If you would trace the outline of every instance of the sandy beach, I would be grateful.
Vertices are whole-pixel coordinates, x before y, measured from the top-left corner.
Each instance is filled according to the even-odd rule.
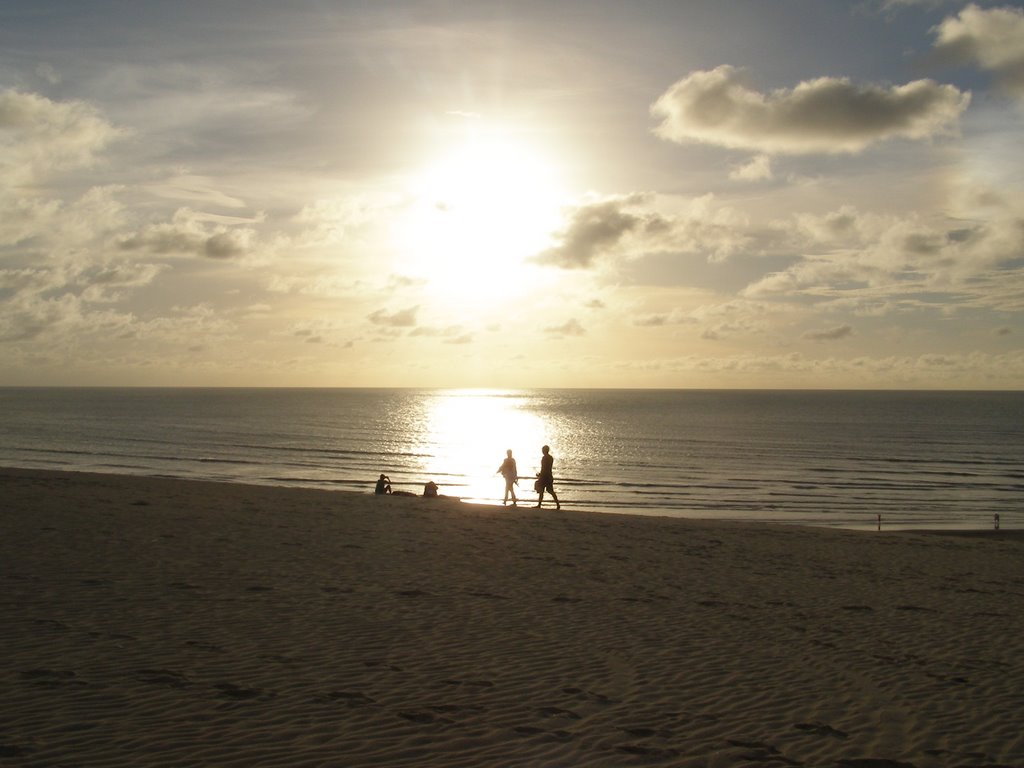
[[[850,531],[479,506],[443,499],[384,497],[362,494],[123,476],[0,469],[0,640],[0,766],[842,766],[847,768],[1024,766],[1024,542],[1019,531],[956,534]]]

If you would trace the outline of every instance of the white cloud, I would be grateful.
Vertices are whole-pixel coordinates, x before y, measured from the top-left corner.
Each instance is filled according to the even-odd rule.
[[[586,330],[577,319],[572,318],[559,325],[545,327],[544,332],[550,335],[560,337],[578,337],[586,334]]]
[[[854,331],[851,325],[846,324],[819,331],[809,331],[803,335],[804,338],[815,341],[834,341],[843,339],[852,335]]]
[[[255,230],[248,227],[231,227],[212,223],[210,217],[187,208],[177,210],[170,221],[152,225],[135,234],[120,240],[120,248],[126,251],[142,251],[158,255],[196,255],[216,259],[227,259],[247,255],[253,248],[256,238]]]
[[[52,227],[55,219],[61,207],[59,201],[27,197],[20,197],[0,195],[0,246],[14,245]]]
[[[770,156],[762,154],[756,156],[745,163],[734,168],[729,174],[729,178],[733,180],[744,181],[756,181],[767,180],[773,178],[773,174]]]
[[[56,102],[36,94],[8,89],[0,92],[0,187],[14,187],[39,183],[58,170],[89,166],[97,154],[123,133],[105,120],[95,108],[81,101]]]
[[[321,198],[304,206],[293,218],[293,222],[302,227],[302,231],[295,239],[295,245],[300,247],[334,245],[342,242],[350,231],[367,223],[376,216],[380,216],[382,210],[391,213],[392,201],[378,200],[374,202],[362,195]]]
[[[229,195],[218,189],[214,179],[196,174],[179,173],[159,183],[144,185],[143,189],[150,193],[163,198],[175,200],[186,200],[193,204],[202,204],[234,209],[243,208],[246,203],[236,197]]]
[[[392,312],[388,312],[384,310],[378,310],[371,313],[368,317],[371,323],[388,327],[397,328],[412,327],[416,325],[416,317],[419,307],[415,306]]]
[[[847,79],[826,77],[803,82],[791,90],[779,89],[766,94],[751,89],[741,71],[726,65],[707,71],[696,71],[672,85],[652,106],[651,113],[663,120],[654,133],[665,139],[679,143],[696,142],[772,154],[857,153],[880,141],[896,138],[923,139],[950,132],[969,101],[969,96],[950,85],[941,85],[929,80],[919,80],[901,86],[855,85]]]
[[[935,51],[940,54],[962,62],[971,62],[992,73],[1018,98],[1024,98],[1024,10],[1010,7],[983,9],[974,4],[969,4],[955,17],[947,18],[933,30],[936,36]]]
[[[634,193],[588,201],[566,212],[567,225],[555,238],[557,244],[533,258],[537,263],[569,269],[595,267],[602,261],[614,261],[659,252],[686,252],[699,254],[711,262],[723,261],[749,243],[748,218],[735,208],[722,205],[710,194],[694,198],[659,197],[649,193]]]
[[[636,206],[646,200],[643,195],[634,194],[584,203],[569,213],[567,227],[557,236],[559,241],[556,246],[541,253],[535,258],[538,263],[570,269],[590,267],[600,256],[613,251],[628,234],[638,231],[659,229],[666,223],[657,215],[651,212],[635,211]]]
[[[878,387],[930,388],[976,386],[1016,389],[1024,373],[1024,352],[1000,354],[975,352],[952,354],[889,355],[845,358],[832,356],[821,358],[810,357],[797,353],[776,354],[694,355],[643,361],[627,367],[695,375],[695,380],[715,382],[719,385],[741,385],[752,380],[766,382],[774,386],[798,386],[808,381],[818,382],[819,386],[848,388],[853,386]]]
[[[902,217],[862,213],[848,206],[822,216],[795,215],[789,232],[803,252],[802,258],[781,271],[770,273],[750,283],[741,294],[751,298],[806,299],[831,302],[837,307],[842,299],[854,299],[861,312],[872,313],[939,301],[951,311],[964,307],[982,307],[1019,312],[1022,300],[1020,283],[1024,282],[1024,273],[1016,265],[1024,248],[1024,213],[1010,205],[994,211],[988,218],[969,221],[942,219],[926,221],[916,216]]]

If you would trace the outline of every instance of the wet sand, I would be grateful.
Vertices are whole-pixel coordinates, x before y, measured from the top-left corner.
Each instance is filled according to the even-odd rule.
[[[1024,766],[1024,543],[1019,532],[867,532],[464,505],[455,501],[133,477],[0,469],[0,682],[0,766],[848,766]]]

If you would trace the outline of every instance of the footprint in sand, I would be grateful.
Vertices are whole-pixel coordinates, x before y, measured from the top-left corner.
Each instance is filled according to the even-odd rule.
[[[483,598],[497,600],[507,600],[511,598],[509,598],[503,595],[486,592],[468,592],[470,596]]]
[[[220,683],[213,686],[220,691],[224,697],[237,700],[247,700],[257,698],[263,695],[262,690],[258,689],[241,687],[231,683]]]
[[[225,652],[223,647],[210,643],[202,641],[188,640],[185,644],[191,647],[213,653],[223,653]]]
[[[470,680],[444,679],[441,684],[455,686],[463,686],[474,687],[484,689],[494,687],[494,683],[486,680]]]
[[[396,595],[402,597],[430,597],[431,593],[418,589],[411,589],[407,590],[400,590],[395,592]]]
[[[539,736],[550,737],[561,742],[568,742],[575,738],[574,734],[563,730],[555,730],[553,731],[531,726],[518,726],[513,729],[517,733],[524,736]]]
[[[766,762],[794,766],[803,766],[802,762],[785,757],[776,747],[765,743],[729,739],[728,743],[733,746],[754,751],[740,755],[740,759],[751,762]]]
[[[33,623],[38,626],[50,629],[60,630],[64,631],[69,629],[68,625],[60,621],[49,619],[36,619]]]
[[[581,719],[580,715],[572,711],[553,706],[551,707],[544,707],[537,710],[537,714],[544,718],[559,717],[566,717],[570,719],[577,720]]]
[[[316,699],[318,701],[324,703],[331,703],[335,702],[344,704],[351,708],[357,708],[369,706],[376,704],[375,700],[359,692],[337,691],[332,691],[327,694]]]
[[[402,711],[398,713],[399,717],[414,723],[423,724],[430,724],[435,722],[452,723],[452,721],[446,718],[438,718],[433,714],[426,712]]]
[[[665,749],[634,744],[622,744],[615,747],[617,751],[627,754],[656,759],[665,759],[678,757],[681,753],[677,750],[673,749]]]
[[[575,687],[567,687],[562,689],[563,693],[576,696],[585,700],[605,704],[619,703],[604,695],[596,693],[583,689]]]
[[[401,667],[379,660],[368,660],[363,662],[364,667],[375,668],[379,667],[391,672],[401,672],[405,670]]]
[[[173,688],[183,688],[191,684],[185,675],[172,671],[157,669],[143,669],[137,671],[135,676],[138,681],[151,684],[167,686]]]
[[[671,732],[661,729],[657,729],[645,727],[620,727],[619,730],[626,734],[635,738],[648,738],[656,736],[663,738],[667,738],[671,736]]]
[[[42,668],[21,671],[22,678],[31,682],[35,685],[46,687],[58,687],[68,685],[87,685],[82,681],[78,680],[75,672],[70,670],[54,670]]]
[[[797,729],[816,735],[828,736],[838,739],[844,740],[848,738],[848,734],[842,731],[833,728],[827,724],[817,723],[798,723],[793,726]]]

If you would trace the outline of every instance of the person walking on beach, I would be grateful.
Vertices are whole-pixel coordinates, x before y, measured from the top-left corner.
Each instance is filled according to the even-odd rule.
[[[550,447],[545,444],[542,448],[541,470],[538,474],[538,479],[536,484],[536,488],[539,494],[536,508],[540,508],[543,500],[545,490],[549,493],[556,503],[556,509],[560,509],[560,503],[553,487],[553,466],[554,458],[550,453]]]
[[[503,500],[505,506],[510,494],[512,499],[512,505],[517,507],[517,500],[513,486],[517,483],[518,478],[516,461],[513,457],[511,448],[506,453],[506,457],[498,468],[497,472],[503,476],[505,481],[505,488]]]

